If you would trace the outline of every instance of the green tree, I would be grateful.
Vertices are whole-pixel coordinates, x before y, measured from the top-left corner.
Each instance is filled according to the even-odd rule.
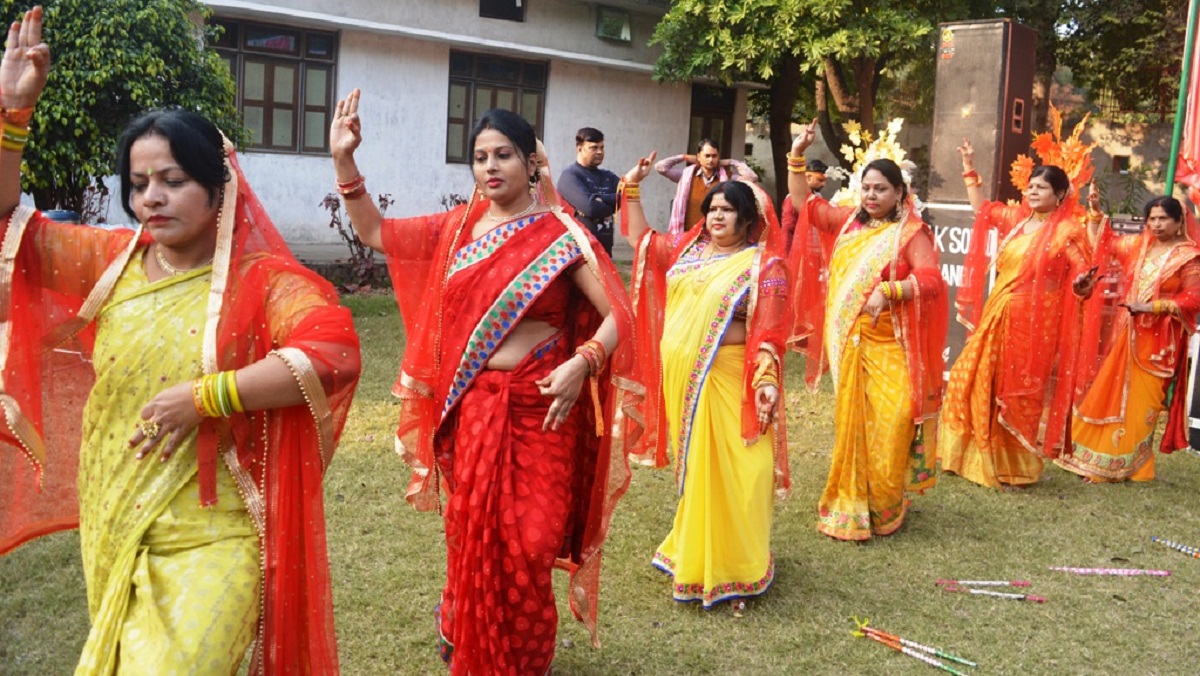
[[[769,85],[769,124],[776,176],[784,176],[785,155],[790,145],[790,126],[798,98],[805,89],[812,92],[813,106],[827,144],[836,151],[847,137],[837,122],[855,120],[874,133],[877,99],[882,81],[918,58],[933,59],[933,35],[937,22],[966,16],[970,2],[869,0],[677,0],[658,26],[650,42],[663,45],[664,51],[656,65],[656,77],[667,80],[686,80],[707,75],[725,83],[752,81]]]
[[[1160,113],[1172,110],[1178,91],[1180,66],[1186,30],[1187,3],[1179,0],[1069,0],[1065,18],[1060,28],[1060,61],[1071,68],[1075,83],[1087,89],[1092,102],[1108,96],[1120,111],[1135,113]]]
[[[235,106],[235,88],[229,69],[216,53],[204,47],[215,40],[217,28],[202,26],[211,11],[198,0],[41,0],[45,11],[45,39],[52,53],[52,70],[31,124],[32,134],[24,155],[22,186],[42,209],[61,208],[82,212],[87,188],[115,172],[115,144],[124,126],[140,113],[156,108],[177,106],[203,113],[236,141],[244,136]],[[32,3],[4,0],[2,19],[13,22]]]

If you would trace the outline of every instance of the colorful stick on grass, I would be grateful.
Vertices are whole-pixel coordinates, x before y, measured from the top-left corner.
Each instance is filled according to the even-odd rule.
[[[1044,603],[1046,599],[1040,596],[1028,594],[999,592],[956,585],[944,585],[943,590],[950,592],[967,593],[975,595],[982,595],[1006,599],[1028,601],[1038,603]]]
[[[978,667],[977,663],[945,652],[931,646],[924,645],[899,636],[882,631],[869,626],[869,619],[861,621],[854,617],[857,629],[851,632],[854,636],[870,638],[895,650],[933,666],[953,674],[965,675],[961,672],[928,655],[933,655],[972,667]]]
[[[1148,576],[1165,577],[1171,575],[1170,571],[1163,570],[1143,569],[1098,568],[1068,567],[1064,566],[1050,566],[1050,570],[1065,572],[1082,575],[1101,575],[1124,576]]]
[[[1152,536],[1151,540],[1164,545],[1170,548],[1191,556],[1195,558],[1200,558],[1200,547],[1194,547],[1156,536]]]
[[[1031,586],[1031,582],[1027,580],[959,580],[939,579],[934,583],[939,586],[975,586],[979,587],[994,586],[1027,587]]]

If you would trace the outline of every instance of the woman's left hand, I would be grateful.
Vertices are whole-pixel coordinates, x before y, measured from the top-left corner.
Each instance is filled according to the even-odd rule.
[[[775,385],[768,383],[763,383],[756,389],[755,400],[758,420],[760,427],[760,432],[765,432],[769,425],[774,421],[776,413],[776,409],[779,399],[779,390]]]
[[[559,425],[567,421],[572,407],[578,398],[584,382],[589,374],[589,363],[583,356],[575,355],[555,368],[550,374],[535,382],[541,394],[553,400],[550,405],[542,429],[558,429]]]
[[[140,411],[141,419],[135,432],[129,442],[129,447],[138,449],[135,457],[140,460],[161,444],[161,461],[166,462],[180,446],[186,438],[200,423],[201,417],[195,406],[192,391],[192,382],[188,381],[171,387],[159,393]]]
[[[1134,302],[1130,303],[1125,303],[1119,304],[1128,310],[1131,315],[1151,313],[1153,306],[1149,303]]]

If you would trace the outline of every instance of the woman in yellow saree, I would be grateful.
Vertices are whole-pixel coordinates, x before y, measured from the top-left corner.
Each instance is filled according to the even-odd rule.
[[[673,450],[680,497],[672,527],[651,562],[672,577],[675,601],[700,603],[706,608],[730,600],[739,611],[745,599],[763,594],[775,578],[770,542],[774,495],[786,495],[788,486],[785,427],[781,411],[782,349],[787,327],[787,278],[780,231],[771,204],[760,188],[732,180],[714,186],[703,201],[704,222],[695,225],[678,245],[672,247],[666,236],[650,229],[639,201],[640,183],[649,173],[653,154],[627,173],[621,192],[622,228],[637,252],[632,285],[640,356],[648,381],[643,413],[647,427],[638,451],[644,461],[665,466],[668,446]]]
[[[130,124],[120,142],[117,157],[123,206],[141,225],[136,233],[59,224],[18,203],[24,128],[46,81],[50,52],[41,39],[41,10],[35,8],[10,30],[0,74],[4,142],[0,144],[0,213],[7,215],[0,275],[0,450],[13,449],[29,463],[5,462],[0,484],[0,554],[41,534],[79,525],[91,626],[76,673],[236,673],[248,656],[251,673],[336,673],[337,663],[324,535],[321,478],[333,452],[359,374],[358,344],[348,312],[339,306],[334,289],[294,261],[242,176],[228,143],[211,123],[195,113],[176,110],[147,113]]]
[[[1082,395],[1074,408],[1071,430],[1072,453],[1055,461],[1059,466],[1094,482],[1149,481],[1155,477],[1153,436],[1161,413],[1168,410],[1166,428],[1159,448],[1164,454],[1188,447],[1185,402],[1188,337],[1195,331],[1197,314],[1200,309],[1200,249],[1195,218],[1187,218],[1180,201],[1166,196],[1153,199],[1145,207],[1146,224],[1142,235],[1119,237],[1109,228],[1102,229],[1095,259],[1105,271],[1100,291],[1094,292],[1086,307],[1079,375]]]
[[[861,169],[861,206],[834,207],[822,201],[809,201],[803,153],[815,139],[815,122],[795,138],[788,160],[791,203],[807,205],[800,213],[790,262],[798,277],[794,298],[796,321],[791,342],[807,355],[809,387],[816,387],[827,363],[836,391],[834,450],[829,475],[818,508],[818,531],[836,539],[857,541],[895,533],[905,520],[908,492],[922,492],[935,484],[936,417],[941,398],[942,350],[948,321],[945,289],[930,229],[917,214],[902,169],[891,159],[876,159]],[[827,265],[823,260],[823,248],[810,246],[817,230],[836,237]]]
[[[968,327],[969,336],[949,375],[939,443],[943,470],[991,488],[1026,487],[1040,480],[1045,458],[1056,458],[1063,452],[1073,392],[1080,326],[1080,296],[1090,278],[1091,244],[1070,175],[1061,167],[1046,164],[1031,170],[1020,206],[984,201],[970,143],[960,146],[968,195],[977,214],[964,272],[965,279],[956,299],[959,321]],[[994,227],[1000,241],[994,262],[988,257],[987,240]],[[1072,169],[1077,181],[1086,181],[1091,172],[1084,147],[1082,168]],[[995,270],[995,281],[983,302],[990,270]]]

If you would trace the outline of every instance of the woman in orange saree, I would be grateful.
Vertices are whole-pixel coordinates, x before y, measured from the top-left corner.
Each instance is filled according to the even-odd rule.
[[[923,491],[935,485],[936,416],[941,402],[942,351],[948,319],[945,285],[938,267],[931,231],[915,211],[901,168],[890,159],[874,160],[862,169],[861,207],[834,207],[822,201],[809,201],[803,154],[815,138],[815,122],[795,138],[789,158],[789,190],[793,204],[802,204],[790,260],[798,279],[793,295],[796,317],[791,344],[807,355],[807,384],[814,389],[828,364],[836,392],[835,441],[830,472],[819,505],[817,530],[839,540],[861,540],[893,533],[903,524],[907,507],[906,493]],[[827,266],[822,261],[823,247],[812,245],[817,230],[836,236]]]
[[[135,233],[59,224],[18,203],[21,142],[0,145],[0,208],[7,222],[0,272],[0,361],[0,450],[15,448],[29,463],[0,462],[0,552],[54,530],[79,526],[91,626],[76,673],[237,673],[253,641],[249,672],[336,674],[338,667],[325,539],[321,480],[335,447],[358,376],[358,344],[352,322],[330,285],[295,262],[242,175],[231,147],[212,124],[197,114],[175,110],[150,113],[130,123],[118,147],[122,205],[141,224]],[[5,138],[18,137],[45,83],[49,49],[40,41],[41,11],[35,8],[10,33],[0,74]]]
[[[1088,270],[1092,250],[1082,211],[1067,173],[1055,165],[1041,165],[1032,171],[1020,206],[983,201],[970,143],[960,147],[969,198],[977,214],[964,271],[964,281],[956,300],[959,321],[967,327],[969,336],[949,375],[939,447],[943,470],[991,488],[1028,486],[1040,480],[1045,459],[1061,456],[1067,436],[1080,331],[1080,295],[1096,269]],[[991,230],[997,231],[999,244],[994,262],[990,261],[987,248]],[[995,282],[983,303],[989,271],[995,270]]]
[[[653,154],[627,173],[620,194],[622,228],[636,252],[633,283],[638,341],[649,387],[642,411],[648,429],[634,456],[659,468],[667,463],[668,449],[673,450],[679,499],[671,529],[656,551],[651,564],[671,576],[673,596],[678,602],[698,602],[707,609],[728,600],[736,613],[745,608],[745,600],[765,593],[775,578],[770,540],[775,496],[785,497],[790,487],[787,460],[786,427],[782,414],[782,356],[788,328],[787,277],[782,235],[769,199],[759,186],[738,181],[718,182],[701,202],[705,216],[672,247],[669,235],[651,231],[640,203],[640,184],[650,172]]]
[[[1165,196],[1152,199],[1145,207],[1146,224],[1141,236],[1118,236],[1109,228],[1102,228],[1095,259],[1103,271],[1099,286],[1086,305],[1079,374],[1081,396],[1075,406],[1071,429],[1072,453],[1055,460],[1058,465],[1093,482],[1148,481],[1154,479],[1154,434],[1161,412],[1167,411],[1166,429],[1159,450],[1166,454],[1188,446],[1185,405],[1187,344],[1200,311],[1200,249],[1196,222],[1177,199]]]
[[[362,139],[357,110],[360,93],[356,90],[337,109],[330,138],[335,167],[348,213],[361,240],[386,255],[409,340],[394,393],[403,401],[396,447],[414,471],[407,498],[420,510],[440,509],[439,483],[450,493],[443,512],[447,547],[447,581],[436,616],[443,652],[454,674],[544,674],[552,667],[558,620],[550,574],[556,564],[571,571],[571,608],[595,635],[601,549],[614,505],[629,483],[625,444],[636,438],[636,423],[625,415],[624,402],[634,397],[631,311],[615,267],[594,238],[551,200],[535,200],[533,192],[549,175],[530,124],[515,114],[499,109],[486,112],[469,137],[476,193],[469,203],[444,214],[384,220],[365,194],[353,154]]]

